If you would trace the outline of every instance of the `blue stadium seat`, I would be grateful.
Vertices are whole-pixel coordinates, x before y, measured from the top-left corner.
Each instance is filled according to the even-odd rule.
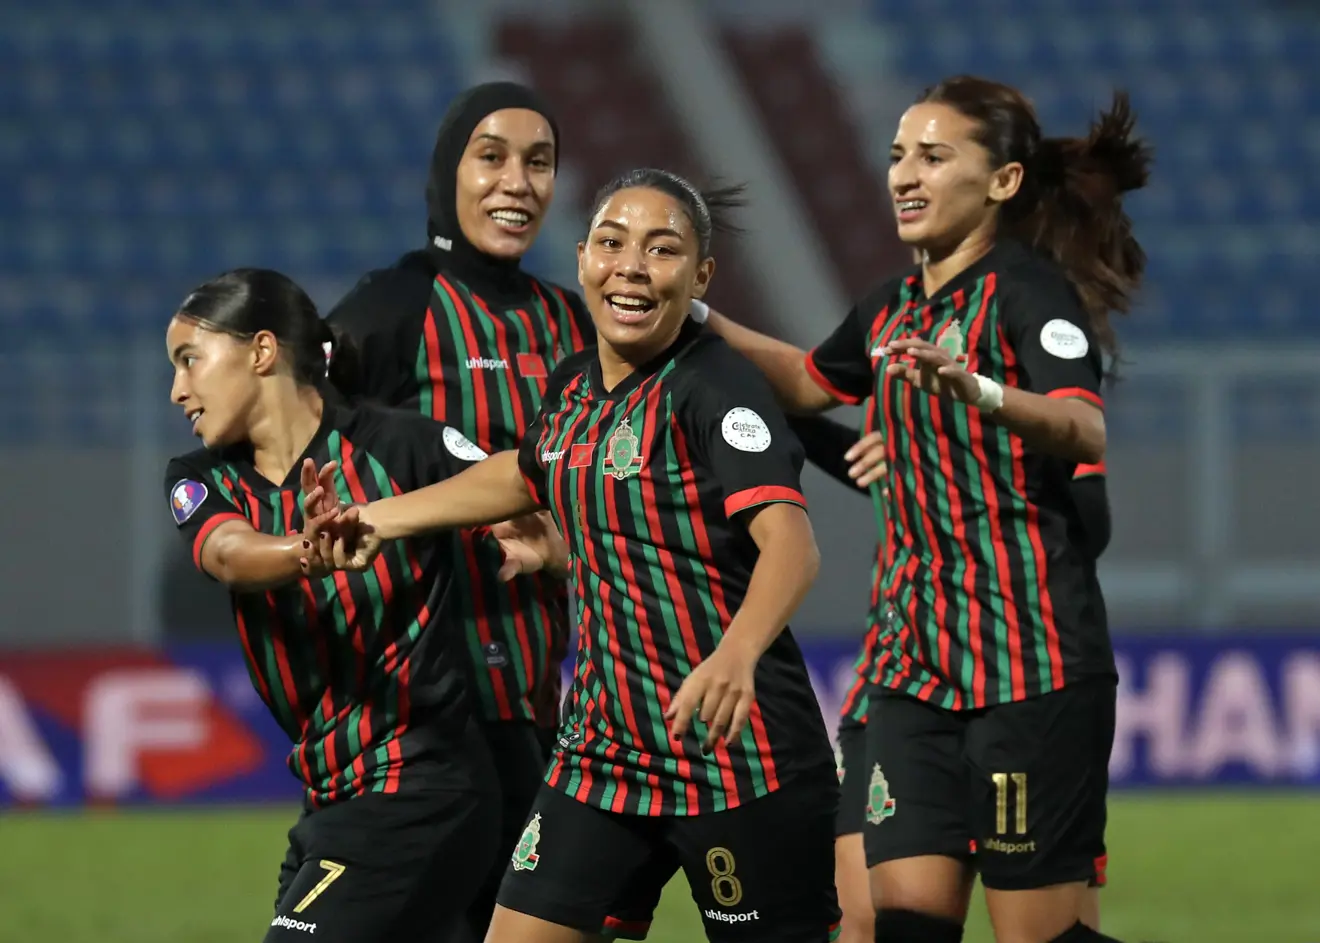
[[[58,345],[71,358],[162,331],[172,306],[197,282],[235,265],[261,265],[344,286],[419,243],[424,233],[424,183],[437,121],[460,85],[441,19],[428,0],[400,0],[382,17],[374,0],[231,0],[222,7],[200,0],[47,0],[0,10],[0,212],[0,349],[21,365],[20,351]],[[0,407],[0,440],[48,433],[104,442],[121,432],[122,405],[106,394],[118,381],[89,367],[72,380],[94,406],[64,417]],[[15,368],[0,378],[0,402],[12,404],[34,385],[56,381]]]
[[[1078,133],[1116,85],[1130,90],[1143,132],[1157,149],[1156,178],[1148,190],[1130,198],[1130,210],[1150,257],[1148,287],[1136,313],[1119,328],[1125,338],[1289,338],[1320,336],[1320,321],[1299,302],[1320,287],[1320,189],[1312,182],[1320,151],[1320,16],[1281,5],[1240,3],[1235,0],[934,0],[915,18],[907,0],[872,0],[871,11],[890,38],[896,69],[918,86],[962,72],[982,73],[1022,87],[1033,98],[1047,133]]]

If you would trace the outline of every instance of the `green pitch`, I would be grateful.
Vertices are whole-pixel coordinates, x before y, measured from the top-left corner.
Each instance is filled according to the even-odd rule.
[[[268,922],[285,833],[294,816],[291,810],[237,810],[0,814],[0,940],[56,940],[66,943],[229,943],[260,940]],[[1254,796],[1183,795],[1116,799],[1112,805],[1110,835],[1110,886],[1102,896],[1105,930],[1123,940],[1168,943],[1305,943],[1320,940],[1320,886],[1314,851],[1320,831],[1320,796]],[[656,943],[686,943],[701,939],[700,924],[684,884],[675,881],[668,890],[650,939]],[[980,901],[976,901],[967,943],[990,943]]]

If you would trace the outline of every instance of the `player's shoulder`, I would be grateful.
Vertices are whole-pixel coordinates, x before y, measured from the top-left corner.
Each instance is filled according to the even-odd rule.
[[[703,326],[694,335],[678,358],[673,371],[674,386],[686,394],[701,396],[718,391],[737,394],[747,390],[769,389],[768,381],[753,363],[712,330]]]
[[[424,314],[435,277],[435,270],[424,249],[407,253],[390,266],[374,269],[364,274],[326,317],[330,322],[350,327],[369,321],[374,325],[378,324],[384,312],[394,312],[396,317]]]
[[[1076,292],[1061,265],[1051,257],[1022,243],[1010,240],[1002,243],[995,249],[994,271],[1000,283],[997,290],[1011,295],[1056,297],[1063,296],[1076,300]]]
[[[374,448],[396,444],[424,443],[433,440],[441,434],[443,427],[441,423],[415,410],[387,406],[371,400],[357,400],[337,406],[341,413],[336,423],[341,433],[352,440],[356,439],[365,447]]]
[[[209,475],[212,470],[228,464],[229,458],[224,449],[199,448],[192,451],[172,457],[167,464],[166,478],[176,481],[188,478],[200,478]]]

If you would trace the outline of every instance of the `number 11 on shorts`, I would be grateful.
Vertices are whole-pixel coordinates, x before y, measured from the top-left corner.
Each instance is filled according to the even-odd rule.
[[[1000,835],[1007,834],[1008,828],[1009,785],[1011,779],[1016,794],[1015,813],[1015,831],[1017,835],[1027,835],[1028,786],[1026,773],[994,773],[992,777],[996,793],[996,832]]]

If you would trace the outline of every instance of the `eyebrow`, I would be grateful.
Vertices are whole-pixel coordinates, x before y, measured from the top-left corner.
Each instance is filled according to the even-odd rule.
[[[679,240],[683,239],[682,234],[671,228],[665,227],[661,227],[649,230],[646,234],[646,238],[650,239],[663,236],[668,236]],[[596,228],[608,228],[625,233],[628,229],[625,225],[609,219],[602,219],[596,224]]]
[[[952,145],[941,141],[933,142],[918,142],[915,149],[928,151],[941,147],[947,147],[952,149]],[[903,145],[897,142],[891,143],[891,151],[903,149]]]
[[[186,342],[177,346],[173,351],[171,355],[171,360],[176,361],[187,351],[192,350],[194,345],[190,342]]]
[[[489,133],[482,133],[477,135],[475,140],[480,141],[484,140],[501,144],[507,146],[511,146],[509,141],[505,138],[501,136]],[[554,146],[554,141],[547,139],[540,139],[530,144],[529,149],[538,148],[549,148]]]

